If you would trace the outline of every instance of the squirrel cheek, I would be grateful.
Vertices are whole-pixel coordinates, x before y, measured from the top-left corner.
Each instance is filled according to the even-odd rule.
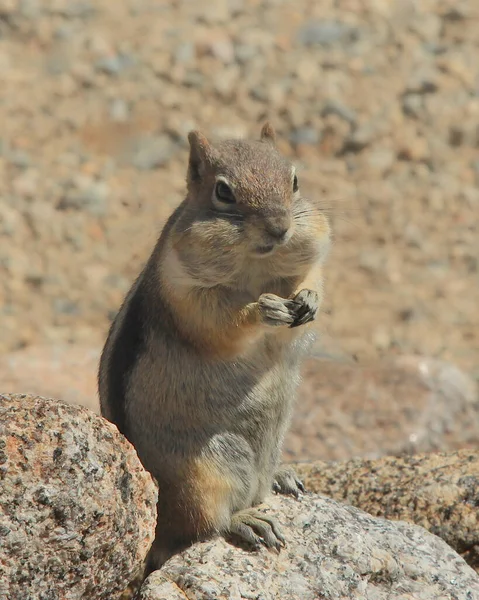
[[[316,258],[322,263],[327,257],[329,253],[331,246],[331,239],[330,235],[329,230],[316,238],[315,250]]]
[[[328,255],[331,243],[329,233],[321,233],[317,234],[317,229],[315,233],[303,236],[297,235],[293,237],[294,253],[296,261],[300,264],[307,264],[322,263]]]
[[[323,261],[329,253],[331,242],[331,231],[329,223],[327,219],[324,215],[316,215],[310,222],[308,228],[297,228],[302,232],[301,239],[295,238],[298,242],[298,244],[305,254],[309,254],[311,260],[316,261]]]

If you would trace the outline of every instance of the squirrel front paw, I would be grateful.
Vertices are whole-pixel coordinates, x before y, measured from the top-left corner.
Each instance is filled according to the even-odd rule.
[[[258,302],[261,322],[269,326],[292,326],[297,318],[297,312],[300,306],[294,299],[285,299],[270,293],[263,293],[259,298]]]
[[[294,319],[290,326],[292,328],[305,324],[314,320],[315,319],[320,306],[320,295],[315,290],[303,289],[293,298],[296,307]]]

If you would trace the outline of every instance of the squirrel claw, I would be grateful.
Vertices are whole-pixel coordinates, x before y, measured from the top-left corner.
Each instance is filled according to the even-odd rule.
[[[316,318],[317,313],[319,309],[319,296],[317,292],[309,289],[302,289],[292,300],[300,307],[297,308],[295,318],[293,322],[290,326],[290,328],[294,328],[312,321]]]
[[[275,327],[287,325],[290,326],[294,323],[297,313],[301,305],[293,299],[285,299],[273,294],[265,293],[260,296],[258,301],[260,312],[262,322],[266,325]]]
[[[273,492],[285,495],[291,495],[297,499],[299,498],[299,493],[305,493],[306,489],[302,481],[297,476],[294,470],[290,467],[281,467],[275,475],[272,488]]]
[[[258,550],[262,545],[280,551],[281,547],[285,546],[285,540],[274,519],[254,509],[248,509],[238,512],[233,515],[231,519],[231,523],[227,533],[234,539],[247,544],[255,550]]]

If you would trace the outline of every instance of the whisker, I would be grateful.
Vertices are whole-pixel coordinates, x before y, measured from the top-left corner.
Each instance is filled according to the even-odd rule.
[[[335,199],[315,200],[313,204],[319,208],[319,209],[324,210],[328,208],[345,210],[355,212],[361,211],[362,207],[357,202],[350,199]]]
[[[360,224],[350,220],[341,215],[336,217],[338,218],[337,219],[346,223],[358,229],[359,230],[363,230],[363,228]]]

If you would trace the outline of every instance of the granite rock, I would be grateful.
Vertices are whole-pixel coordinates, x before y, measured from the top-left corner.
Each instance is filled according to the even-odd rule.
[[[479,579],[476,573],[441,539],[414,525],[374,517],[357,509],[317,495],[308,494],[299,502],[289,498],[274,498],[269,503],[285,534],[286,546],[279,554],[262,550],[256,553],[233,547],[221,539],[195,545],[182,554],[170,559],[161,570],[154,573],[147,579],[140,594],[140,600],[159,600],[164,598],[234,600],[243,598],[269,600],[279,599],[286,600],[353,600],[472,600],[479,596]]]
[[[475,450],[462,450],[454,453],[427,454],[401,457],[386,457],[375,461],[357,459],[345,462],[304,464],[297,465],[297,470],[309,491],[320,493],[355,506],[375,516],[416,523],[443,539],[459,553],[475,570],[479,572],[479,452]]]
[[[156,488],[150,476],[143,468],[133,448],[113,425],[84,408],[67,405],[55,400],[22,394],[0,395],[0,597],[12,600],[74,600],[84,598],[91,600],[110,600],[124,589],[139,569],[153,539],[156,516]]]

